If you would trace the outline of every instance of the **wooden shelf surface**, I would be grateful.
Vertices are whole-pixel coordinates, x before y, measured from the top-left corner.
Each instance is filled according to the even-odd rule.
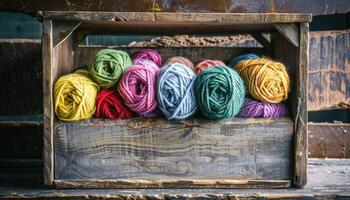
[[[237,198],[242,199],[253,198],[271,198],[278,199],[285,198],[304,199],[341,198],[346,199],[350,198],[350,159],[310,159],[308,167],[308,183],[302,188],[280,189],[68,189],[62,190],[50,188],[46,188],[38,183],[31,186],[24,186],[25,182],[21,181],[20,183],[11,185],[2,183],[0,187],[0,199],[22,199],[24,198],[33,199],[37,198],[44,199],[130,199],[136,198],[143,199],[190,199],[194,198],[209,199],[228,199]]]

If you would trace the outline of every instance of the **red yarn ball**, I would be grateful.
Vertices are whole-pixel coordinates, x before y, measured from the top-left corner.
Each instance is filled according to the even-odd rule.
[[[120,97],[119,97],[116,89],[110,89],[112,88],[108,89],[105,89],[100,91],[96,99],[96,117],[101,118],[117,119],[118,118],[124,119],[125,118],[130,118],[134,116],[133,112],[128,109],[122,101]]]

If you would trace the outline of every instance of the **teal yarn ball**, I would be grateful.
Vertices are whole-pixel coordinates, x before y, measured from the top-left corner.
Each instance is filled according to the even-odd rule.
[[[197,109],[194,91],[194,84],[196,77],[196,75],[191,68],[183,64],[175,62],[176,63],[167,64],[161,68],[158,72],[157,85],[157,90],[158,104],[160,109],[166,118],[170,120],[179,120],[186,119],[194,115]]]
[[[242,79],[236,71],[226,66],[216,66],[207,69],[201,72],[198,76],[195,83],[195,93],[198,107],[203,115],[208,118],[216,120],[227,119],[233,118],[240,110],[244,102],[245,92],[246,94],[244,83]]]
[[[129,56],[126,52],[120,50],[108,49],[103,49],[98,52],[89,67],[89,71],[93,80],[99,84],[103,88],[109,88],[115,86],[118,81],[123,73],[125,69],[126,69],[132,65],[132,62]]]

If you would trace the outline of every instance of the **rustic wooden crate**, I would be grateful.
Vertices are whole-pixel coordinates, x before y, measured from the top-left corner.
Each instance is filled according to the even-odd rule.
[[[269,14],[185,13],[113,12],[40,12],[43,22],[44,111],[44,184],[58,187],[115,188],[279,188],[305,185],[307,165],[307,85],[308,51],[308,24],[311,20],[311,14]],[[176,34],[249,33],[264,47],[256,48],[214,47],[197,47],[157,48],[164,59],[176,55],[185,56],[195,62],[205,58],[227,61],[234,56],[244,53],[257,52],[283,62],[287,67],[291,78],[292,86],[290,97],[287,103],[291,112],[290,118],[272,119],[234,119],[223,121],[213,121],[201,119],[194,119],[175,122],[162,119],[148,119],[110,120],[94,119],[68,123],[59,121],[55,116],[53,109],[53,86],[57,78],[72,71],[82,64],[89,62],[102,46],[78,46],[87,34],[122,34],[154,34],[171,35]],[[140,49],[134,47],[122,48],[130,53]],[[267,32],[272,37],[265,37]]]

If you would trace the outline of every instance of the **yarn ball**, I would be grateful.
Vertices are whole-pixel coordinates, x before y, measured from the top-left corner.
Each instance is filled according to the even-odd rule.
[[[93,61],[89,67],[89,71],[93,79],[103,88],[108,88],[116,85],[117,82],[120,78],[122,74],[125,69],[132,65],[131,59],[127,53],[123,51],[111,49],[103,49],[98,52],[95,57]]]
[[[266,58],[260,58],[256,59],[251,59],[243,60],[239,62],[235,65],[235,68],[239,73],[245,81],[250,94],[254,98],[261,101],[268,103],[278,103],[282,101],[287,99],[290,85],[290,80],[287,71],[285,67],[282,63],[276,62]]]
[[[164,64],[164,65],[176,63],[176,62],[181,64],[185,65],[194,71],[194,64],[188,59],[184,57],[180,56],[176,56],[169,58]]]
[[[196,112],[197,108],[194,92],[194,84],[196,77],[195,73],[188,67],[180,63],[171,63],[173,64],[168,64],[162,67],[158,73],[157,84],[157,94],[159,106],[160,109],[167,119],[179,120],[189,118]]]
[[[95,104],[96,97],[99,90],[99,85],[94,82],[89,76],[87,70],[79,70],[74,73],[68,74],[61,77],[57,80],[54,86],[54,110],[57,116],[60,120],[67,121],[74,121],[91,118],[95,112],[96,109]]]
[[[202,71],[198,76],[195,83],[195,90],[196,94],[197,104],[203,115],[211,119],[219,120],[222,119],[228,119],[234,117],[238,113],[240,109],[243,104],[245,95],[245,90],[244,83],[242,79],[236,71],[226,66],[214,66]]]
[[[161,57],[158,52],[152,49],[144,49],[134,53],[132,57],[133,57],[133,60],[138,59],[144,59],[152,61],[159,67],[161,67],[162,61]]]
[[[157,106],[156,85],[156,74],[159,69],[153,61],[141,59],[137,59],[136,64],[133,65],[125,71],[119,83],[118,88],[120,95],[123,99],[127,107],[131,110],[142,116],[150,113],[155,110]]]
[[[261,58],[255,54],[251,54],[251,53],[249,54],[245,54],[238,56],[235,57],[230,60],[228,66],[233,67],[239,62],[243,60],[252,59]]]
[[[205,69],[210,68],[208,67],[219,66],[226,66],[222,61],[218,60],[211,60],[207,59],[209,60],[204,60],[200,62],[197,65],[196,63],[195,70],[196,74],[198,74]]]
[[[241,109],[238,115],[239,117],[248,118],[254,117],[257,118],[269,118],[284,117],[287,115],[288,111],[287,107],[283,104],[278,104],[266,103],[259,101],[254,100],[250,98],[246,98],[242,108]]]
[[[132,112],[127,108],[118,94],[118,91],[115,89],[109,88],[111,89],[105,89],[100,91],[98,94],[96,101],[96,117],[101,118],[117,119],[118,118],[129,118],[133,117],[133,112]]]

